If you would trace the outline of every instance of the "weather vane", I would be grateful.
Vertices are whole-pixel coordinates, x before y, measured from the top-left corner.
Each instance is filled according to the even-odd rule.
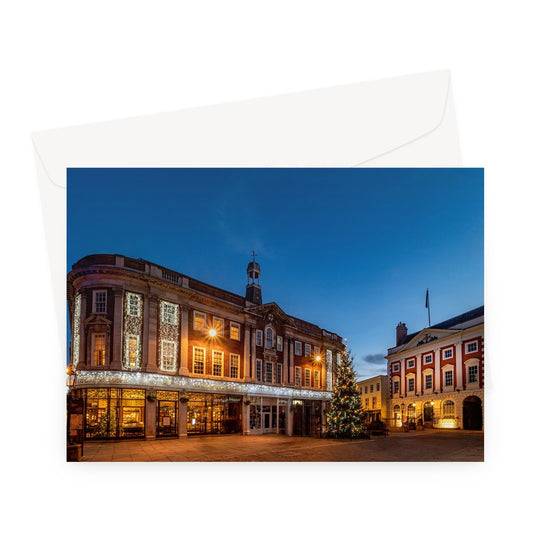
[[[254,250],[252,251],[253,261],[254,262],[255,262],[256,254]]]

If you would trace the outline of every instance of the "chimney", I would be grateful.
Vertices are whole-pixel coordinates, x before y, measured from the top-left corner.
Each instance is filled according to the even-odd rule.
[[[397,326],[396,329],[396,346],[397,346],[401,345],[407,335],[407,331],[408,331],[406,326],[405,323],[400,322]]]

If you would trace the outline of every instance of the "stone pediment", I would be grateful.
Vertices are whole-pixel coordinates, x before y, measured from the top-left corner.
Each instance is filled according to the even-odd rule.
[[[459,330],[440,329],[430,328],[426,328],[422,330],[404,346],[398,351],[406,351],[420,346],[429,345],[434,342],[454,334]]]
[[[108,326],[112,325],[112,321],[108,319],[101,315],[95,314],[91,314],[84,320],[84,324],[87,325],[91,324],[95,325],[98,324],[102,324]]]
[[[247,309],[260,316],[267,323],[285,324],[289,323],[289,318],[279,306],[274,302],[265,304]]]

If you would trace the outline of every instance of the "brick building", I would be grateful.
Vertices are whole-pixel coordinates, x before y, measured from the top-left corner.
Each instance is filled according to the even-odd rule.
[[[484,305],[463,314],[409,335],[404,323],[399,323],[396,329],[396,346],[388,350],[388,374],[390,385],[389,413],[387,417],[393,426],[400,427],[404,424],[442,428],[483,429],[484,377]]]
[[[331,397],[338,355],[344,348],[341,337],[318,326],[286,314],[275,302],[263,304],[259,264],[254,261],[247,266],[248,280],[245,296],[237,295],[144,260],[115,255],[89,255],[75,263],[67,278],[67,292],[71,330],[71,361],[78,375],[73,395],[83,398],[85,439],[141,437],[184,437],[193,434],[233,433],[252,434],[283,432],[290,435],[320,435],[325,426],[325,407]]]

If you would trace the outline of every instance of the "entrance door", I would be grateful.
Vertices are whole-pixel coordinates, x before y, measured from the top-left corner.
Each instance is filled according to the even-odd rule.
[[[177,416],[178,410],[176,401],[158,401],[157,412],[157,425],[156,436],[160,437],[163,436],[177,436]]]
[[[476,430],[482,430],[483,425],[482,418],[482,406],[481,399],[475,396],[470,396],[465,399],[463,403],[463,429]]]
[[[430,402],[426,402],[424,405],[423,414],[424,426],[427,427],[432,427],[433,425],[433,406]]]

